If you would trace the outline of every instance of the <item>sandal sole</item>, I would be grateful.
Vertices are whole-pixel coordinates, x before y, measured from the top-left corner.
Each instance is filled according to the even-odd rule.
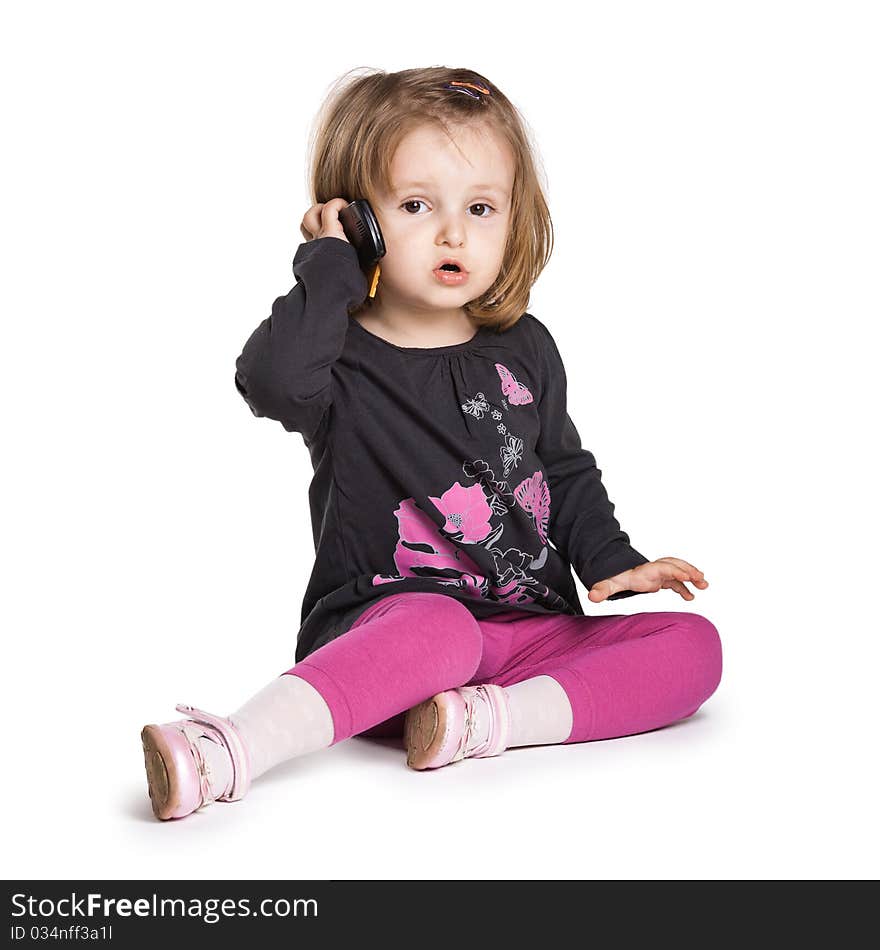
[[[161,820],[170,820],[180,803],[180,789],[174,759],[159,727],[155,725],[148,725],[143,728],[141,735],[150,800],[155,816]]]
[[[404,740],[407,753],[407,766],[416,770],[422,770],[433,767],[430,763],[436,760],[443,746],[447,733],[447,711],[444,703],[438,702],[439,694],[408,710],[404,726]]]

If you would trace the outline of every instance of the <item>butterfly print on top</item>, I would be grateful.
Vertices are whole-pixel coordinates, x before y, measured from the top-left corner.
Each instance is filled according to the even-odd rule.
[[[523,440],[515,436],[511,433],[507,433],[505,444],[501,446],[500,451],[501,458],[504,465],[504,474],[506,478],[509,475],[511,468],[516,468],[519,462],[522,458],[523,448]]]
[[[510,404],[515,405],[525,405],[533,402],[533,398],[531,393],[528,388],[518,381],[512,373],[502,364],[496,362],[495,367],[501,379],[501,391],[507,398]]]
[[[536,528],[543,544],[547,544],[547,530],[550,508],[550,494],[548,485],[543,479],[543,473],[539,471],[532,476],[522,481],[514,490],[514,495],[518,503],[534,517]]]
[[[479,392],[475,397],[468,400],[468,402],[461,405],[463,411],[472,415],[478,419],[482,419],[485,412],[489,410],[489,403],[487,402],[483,393]]]

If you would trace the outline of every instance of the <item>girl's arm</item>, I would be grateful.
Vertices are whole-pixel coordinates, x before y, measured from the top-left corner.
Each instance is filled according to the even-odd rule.
[[[549,536],[556,548],[571,565],[588,590],[601,581],[649,561],[631,546],[628,537],[614,516],[614,506],[609,499],[593,454],[582,447],[578,432],[567,411],[567,383],[564,365],[552,335],[542,323],[535,318],[539,331],[539,344],[544,356],[544,377],[538,407],[541,429],[535,451],[543,464],[550,492]],[[606,599],[614,600],[635,595],[641,591],[624,590],[614,593]]]
[[[293,261],[293,270],[297,283],[290,292],[274,301],[270,316],[261,323],[249,338],[236,362],[235,385],[256,416],[276,419],[289,431],[299,431],[308,443],[316,433],[333,400],[332,367],[341,354],[347,333],[349,309],[364,300],[368,291],[367,280],[360,268],[355,248],[345,240],[334,237],[322,237],[300,244]]]

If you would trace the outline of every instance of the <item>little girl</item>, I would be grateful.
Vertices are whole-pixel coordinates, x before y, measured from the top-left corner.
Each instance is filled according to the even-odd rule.
[[[668,588],[693,601],[685,582],[706,589],[704,573],[677,556],[650,561],[632,547],[616,519],[597,467],[567,412],[565,369],[545,323],[527,311],[530,289],[549,259],[553,229],[523,118],[499,89],[472,70],[433,68],[367,72],[338,85],[319,114],[311,163],[312,206],[303,218],[293,270],[297,283],[250,336],[236,364],[235,384],[254,415],[275,420],[304,439],[315,472],[309,493],[316,557],[304,598],[294,665],[227,718],[179,704],[185,719],[142,729],[149,796],[158,819],[180,818],[212,802],[242,799],[254,779],[284,760],[333,745],[355,735],[403,737],[409,767],[425,770],[526,745],[581,742],[650,731],[693,714],[717,688],[722,673],[721,645],[715,625],[696,613],[668,612],[586,616],[570,573],[573,567],[595,603]],[[369,201],[387,247],[380,268],[366,275],[339,221],[339,212],[357,197]]]

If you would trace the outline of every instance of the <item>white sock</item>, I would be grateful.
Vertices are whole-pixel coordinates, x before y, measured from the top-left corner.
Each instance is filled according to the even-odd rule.
[[[570,701],[561,685],[552,676],[540,675],[505,688],[511,715],[511,733],[508,747],[543,744],[554,744],[564,742],[572,732],[573,716]]]
[[[330,710],[320,693],[308,682],[296,675],[282,674],[271,682],[233,714],[227,717],[239,730],[251,756],[253,779],[281,762],[331,745],[334,737],[334,727]]]

